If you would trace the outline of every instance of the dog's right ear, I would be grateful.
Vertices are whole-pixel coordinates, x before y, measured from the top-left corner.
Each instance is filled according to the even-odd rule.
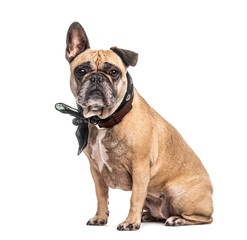
[[[89,41],[84,29],[83,28],[78,22],[73,22],[70,26],[67,33],[66,44],[66,59],[70,62],[79,54],[91,47],[90,46]]]

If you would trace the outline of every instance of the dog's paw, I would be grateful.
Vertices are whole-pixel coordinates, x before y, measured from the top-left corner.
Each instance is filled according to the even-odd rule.
[[[144,212],[142,213],[141,222],[165,222],[165,219],[158,218],[154,217],[149,213],[151,212]]]
[[[96,216],[88,220],[87,225],[100,226],[107,224],[107,219],[99,216]]]
[[[136,223],[130,223],[126,221],[124,221],[124,222],[118,225],[117,230],[122,231],[129,231],[138,230],[140,228],[140,224]]]
[[[177,216],[172,216],[168,218],[165,223],[166,226],[180,226],[185,225],[185,219],[182,218]]]
[[[141,222],[152,222],[153,220],[153,218],[151,214],[149,213],[151,212],[144,212],[142,213]]]

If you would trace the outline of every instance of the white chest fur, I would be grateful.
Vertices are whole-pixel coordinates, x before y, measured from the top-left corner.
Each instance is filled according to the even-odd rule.
[[[100,171],[102,171],[103,167],[104,163],[111,172],[112,170],[112,169],[107,162],[109,158],[107,154],[107,150],[106,149],[102,143],[102,140],[105,136],[107,129],[99,129],[98,133],[96,137],[96,141],[94,145],[92,147],[92,151],[91,158],[95,160],[97,164]]]

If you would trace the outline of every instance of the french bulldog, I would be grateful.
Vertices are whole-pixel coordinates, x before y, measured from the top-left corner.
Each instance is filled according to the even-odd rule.
[[[66,58],[69,62],[71,71],[70,86],[77,103],[83,111],[84,118],[88,120],[88,139],[84,152],[89,160],[91,172],[95,185],[97,200],[97,210],[95,216],[88,221],[87,225],[106,225],[109,216],[108,203],[108,193],[109,187],[132,191],[129,213],[125,221],[118,225],[117,230],[136,230],[140,228],[141,222],[156,221],[163,221],[165,226],[179,226],[184,225],[207,224],[212,222],[213,205],[212,198],[213,188],[208,174],[201,161],[174,127],[159,115],[141,96],[133,86],[133,82],[127,70],[128,66],[136,66],[138,58],[138,53],[112,46],[109,50],[91,50],[88,38],[83,28],[78,22],[74,22],[68,29],[66,43]]]

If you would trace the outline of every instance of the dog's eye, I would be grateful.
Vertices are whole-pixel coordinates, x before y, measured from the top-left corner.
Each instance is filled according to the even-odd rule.
[[[118,75],[118,71],[116,70],[112,70],[108,73],[113,77],[117,77]]]
[[[78,69],[76,73],[78,77],[79,76],[80,77],[84,75],[85,73],[86,75],[86,70],[82,68],[83,69]]]

